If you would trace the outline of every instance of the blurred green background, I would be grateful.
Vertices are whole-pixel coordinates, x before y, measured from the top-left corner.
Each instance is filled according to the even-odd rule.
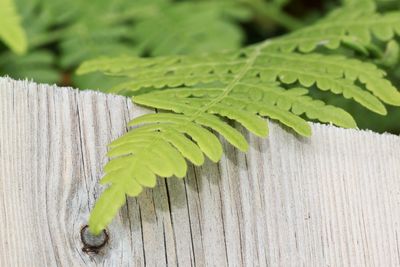
[[[172,54],[185,54],[217,51],[237,48],[290,32],[314,22],[339,5],[341,1],[327,0],[323,1],[309,0],[189,0],[184,1],[162,0],[98,0],[94,1],[80,0],[15,0],[24,28],[27,33],[29,49],[26,54],[19,56],[10,51],[6,46],[0,43],[0,74],[22,79],[26,78],[45,83],[55,83],[62,86],[71,86],[83,89],[93,89],[104,90],[118,82],[117,78],[105,78],[95,74],[80,76],[75,75],[75,70],[83,61],[101,56],[134,55],[148,57]],[[314,96],[322,99],[329,103],[344,108],[354,116],[360,128],[381,132],[400,133],[400,108],[389,107],[389,114],[385,116],[377,115],[356,104],[341,97],[315,90]],[[376,63],[382,68],[386,70],[391,81],[400,89],[399,42],[392,42],[385,49],[376,51]],[[380,11],[400,10],[400,0],[378,0]],[[354,55],[362,59],[363,55]]]

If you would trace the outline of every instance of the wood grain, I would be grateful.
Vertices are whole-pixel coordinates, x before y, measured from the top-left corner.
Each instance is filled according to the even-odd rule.
[[[248,154],[241,153],[224,143],[227,154],[218,165],[208,162],[201,168],[190,168],[187,179],[160,179],[157,188],[144,192],[138,199],[128,199],[127,204],[109,227],[110,242],[97,254],[83,252],[80,234],[96,199],[104,188],[97,183],[102,175],[102,167],[107,161],[105,145],[125,132],[127,120],[146,112],[143,108],[133,106],[126,98],[86,91],[81,92],[71,89],[0,78],[0,266],[261,266],[400,266],[399,232],[400,228],[400,138],[389,134],[381,135],[370,132],[341,129],[329,126],[313,124],[313,137],[305,140],[272,123],[269,139],[261,139],[245,134],[252,145]]]

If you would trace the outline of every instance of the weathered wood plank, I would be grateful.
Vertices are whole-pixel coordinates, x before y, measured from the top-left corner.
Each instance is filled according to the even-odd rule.
[[[98,184],[106,158],[106,144],[125,132],[127,120],[147,111],[133,105],[125,98],[92,92],[80,92],[70,89],[0,78],[0,266],[255,266],[400,266],[399,238],[400,224],[400,138],[392,135],[380,135],[369,132],[342,129],[313,124],[313,137],[309,139],[300,138],[271,123],[270,137],[264,140],[248,135],[252,147],[248,154],[240,153],[224,143],[227,155],[218,165],[208,162],[201,168],[190,168],[187,180],[160,179],[157,188],[147,191],[138,198],[129,200],[109,229],[110,241],[98,254],[88,254],[82,251],[80,232],[96,199],[104,188]]]

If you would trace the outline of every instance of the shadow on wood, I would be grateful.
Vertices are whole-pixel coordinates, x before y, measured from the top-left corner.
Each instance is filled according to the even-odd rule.
[[[123,97],[17,81],[0,77],[0,266],[167,266],[341,266],[400,266],[398,236],[400,225],[400,137],[313,124],[313,138],[307,139],[299,138],[272,123],[269,139],[261,139],[246,134],[251,144],[249,154],[240,153],[224,142],[224,148],[227,154],[218,165],[208,162],[201,168],[190,167],[187,179],[159,179],[156,189],[145,191],[138,199],[130,199],[108,229],[109,243],[96,254],[83,252],[80,231],[86,224],[90,210],[104,187],[97,184],[102,174],[102,167],[108,160],[106,156],[107,144],[125,132],[128,120],[147,111],[133,105]]]

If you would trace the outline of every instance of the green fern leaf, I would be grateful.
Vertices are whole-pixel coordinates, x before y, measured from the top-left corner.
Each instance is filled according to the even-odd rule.
[[[127,194],[126,185],[119,184],[115,184],[112,186],[105,190],[102,195],[102,198],[98,200],[96,207],[92,210],[92,215],[89,220],[89,228],[92,233],[100,234],[107,224],[109,224],[115,216],[119,210],[124,204],[126,200],[126,192]],[[132,179],[127,179],[128,185],[132,183]],[[97,222],[101,222],[100,224]]]
[[[20,18],[17,13],[15,5],[13,0],[0,0],[0,39],[4,41],[4,43],[10,47],[15,53],[20,54],[24,54],[27,49],[27,39],[24,31],[20,23]]]
[[[328,91],[352,99],[372,111],[383,115],[387,113],[384,104],[400,106],[400,93],[386,78],[386,73],[374,64],[329,53],[316,52],[322,46],[332,49],[338,48],[340,44],[347,45],[352,42],[367,50],[373,41],[372,34],[381,41],[389,41],[399,32],[400,18],[399,13],[380,14],[375,13],[373,4],[360,11],[352,12],[346,7],[333,12],[329,17],[316,24],[283,37],[239,50],[209,54],[186,56],[170,56],[154,58],[104,58],[84,63],[79,69],[80,73],[99,71],[111,76],[123,77],[126,81],[109,91],[131,95],[135,103],[157,109],[161,113],[146,115],[135,119],[128,125],[136,127],[111,144],[109,155],[112,159],[105,168],[105,181],[113,186],[126,183],[127,176],[140,187],[153,187],[156,175],[167,178],[172,176],[183,177],[187,167],[184,157],[197,165],[203,164],[204,154],[216,163],[222,156],[222,146],[215,133],[219,134],[239,150],[246,150],[248,145],[242,134],[228,123],[238,123],[251,132],[259,136],[267,136],[268,130],[264,117],[278,121],[303,136],[311,136],[311,129],[305,118],[353,129],[356,125],[352,116],[342,109],[329,105],[308,95],[310,90]],[[93,229],[102,229],[109,221],[109,216],[114,210],[107,211],[101,207],[108,201],[114,201],[107,195],[102,195],[93,212]],[[145,178],[140,177],[134,168],[139,168]]]
[[[319,47],[325,47],[331,49],[337,49],[341,43],[352,43],[365,48],[371,41],[373,36],[382,41],[387,41],[393,38],[395,34],[400,34],[400,12],[392,12],[384,14],[379,14],[375,12],[375,5],[369,1],[363,1],[366,3],[360,4],[348,5],[333,12],[316,24],[291,33],[280,39],[275,41],[268,49],[279,50],[288,52],[297,49],[302,52],[309,52],[314,50]]]
[[[315,85],[322,90],[328,90],[336,94],[342,94],[347,98],[352,98],[367,108],[379,114],[386,114],[386,110],[381,101],[394,105],[400,105],[400,95],[394,86],[384,78],[385,72],[378,69],[375,65],[338,56],[317,54],[300,54],[292,52],[287,53],[271,52],[267,50],[260,49],[257,59],[241,80],[257,79],[258,83],[279,81],[288,85],[298,82],[307,88]],[[98,60],[85,63],[81,67],[80,72],[99,70],[112,75],[124,75],[128,77],[132,77],[134,81],[122,84],[114,88],[111,92],[122,93],[126,90],[133,92],[148,87],[160,88],[167,87],[191,86],[200,83],[225,82],[234,77],[241,67],[245,67],[249,56],[258,48],[267,47],[271,42],[267,42],[262,46],[253,47],[249,49],[245,49],[238,53],[224,53],[200,57],[188,57],[174,56],[151,59],[135,58],[130,61],[126,58],[122,59]],[[356,85],[357,81],[362,83],[371,93]]]

